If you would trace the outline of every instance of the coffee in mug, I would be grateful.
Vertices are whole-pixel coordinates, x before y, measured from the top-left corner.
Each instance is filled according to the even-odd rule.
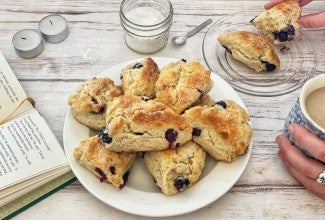
[[[313,121],[321,127],[325,129],[325,87],[321,88],[319,88],[312,92],[307,96],[305,104],[307,112]]]
[[[325,142],[325,74],[321,74],[308,80],[303,86],[298,99],[297,100],[290,111],[285,122],[283,133],[286,136],[290,139],[291,143],[297,147],[304,153],[311,158],[315,159],[310,153],[296,142],[293,138],[288,129],[289,124],[294,123],[299,124],[303,126],[312,133]]]

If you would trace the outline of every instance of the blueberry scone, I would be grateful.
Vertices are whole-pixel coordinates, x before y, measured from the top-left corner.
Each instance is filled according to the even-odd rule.
[[[192,129],[190,124],[181,116],[176,113],[165,105],[154,100],[150,100],[138,96],[128,95],[123,95],[113,100],[106,113],[106,127],[99,132],[99,136],[105,144],[105,147],[110,150],[131,152],[136,151],[143,151],[160,150],[177,147],[191,140],[191,133]]]
[[[188,110],[184,113],[184,117],[192,124],[193,128],[192,137],[193,135],[193,141],[197,143],[205,149],[214,159],[229,162],[233,161],[237,156],[245,153],[250,143],[252,135],[252,129],[249,123],[249,116],[243,108],[233,101],[229,100],[222,100],[217,102],[214,107],[204,106],[197,106]]]
[[[212,89],[213,83],[210,77],[211,72],[203,67],[200,63],[195,61],[190,61],[182,60],[175,63],[171,63],[166,66],[162,69],[159,77],[156,83],[156,97],[158,101],[165,104],[179,114],[183,112],[188,108],[201,97],[208,93]]]
[[[211,107],[215,105],[216,103],[212,98],[211,96],[207,95],[206,95],[202,97],[198,100],[192,105],[193,107],[196,106],[209,106]]]
[[[145,164],[156,183],[160,188],[164,194],[169,195],[173,195],[190,187],[194,185],[198,180],[200,176],[205,163],[206,154],[203,148],[202,148],[197,144],[191,141],[175,149],[169,149],[161,151],[153,151],[144,153],[144,158]]]
[[[114,86],[114,82],[108,78],[99,78],[93,77],[80,85],[73,94],[71,94],[68,100],[68,103],[71,107],[73,116],[80,122],[88,127],[92,129],[97,130],[105,126],[105,119],[104,114],[106,110],[107,106],[114,98],[121,95],[122,91],[120,87]]]
[[[100,182],[106,182],[110,183],[115,187],[121,189],[125,184],[128,178],[130,170],[134,163],[136,157],[136,153],[128,153],[122,152],[118,153],[113,151],[107,150],[104,145],[100,140],[98,136],[96,135],[80,142],[79,146],[74,149],[74,157],[80,164],[88,169],[100,179]]]
[[[156,63],[150,58],[146,58],[140,62],[134,63],[129,65],[121,71],[121,75],[122,87],[124,94],[131,95],[141,96],[145,96],[149,98],[154,98],[155,94],[155,84],[159,76],[160,71]]]
[[[262,36],[252,32],[244,31],[235,31],[219,36],[218,40],[223,47],[231,54],[233,58],[245,64],[249,67],[253,69],[257,72],[278,70],[280,67],[280,61],[274,49],[270,43]]]
[[[301,14],[301,8],[299,5],[298,0],[286,0],[278,4],[273,7],[273,8],[266,10],[259,15],[251,21],[254,25],[258,28],[268,37],[273,40],[275,44],[283,43],[289,41],[293,39],[299,35],[299,25],[297,21]]]

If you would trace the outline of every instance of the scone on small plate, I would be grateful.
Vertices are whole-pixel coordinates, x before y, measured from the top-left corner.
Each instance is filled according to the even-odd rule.
[[[94,77],[82,83],[76,90],[68,99],[68,103],[71,107],[73,116],[81,123],[85,125],[91,129],[98,130],[105,126],[105,119],[104,115],[109,104],[115,97],[122,95],[122,90],[119,86],[115,86],[113,81],[109,78],[98,78]]]
[[[301,14],[301,8],[298,0],[286,0],[276,5],[270,9],[264,11],[259,15],[250,21],[258,28],[268,37],[273,40],[274,44],[279,44],[284,43],[290,41],[298,36],[299,36],[299,25],[297,21]]]
[[[157,65],[152,58],[146,58],[141,61],[136,63],[132,63],[122,70],[121,75],[122,89],[124,94],[128,95],[145,96],[151,99],[155,97],[155,84],[159,76],[160,71]]]
[[[193,129],[192,136],[193,136],[192,140],[204,148],[214,159],[226,162],[231,162],[237,158],[237,156],[245,153],[251,141],[252,133],[252,129],[249,123],[249,116],[245,110],[235,102],[231,100],[219,100],[214,107],[204,106],[198,106],[188,109],[183,115],[192,125]]]
[[[106,182],[110,183],[115,187],[121,189],[125,184],[128,178],[128,176],[133,165],[136,157],[136,153],[125,153],[123,152],[119,153],[112,151],[106,149],[103,144],[100,140],[98,136],[96,135],[80,142],[79,146],[75,148],[73,154],[78,163],[90,170],[94,174],[100,179],[100,182]]]
[[[210,91],[213,85],[213,81],[211,80],[210,75],[211,71],[204,68],[199,62],[195,61],[187,61],[183,59],[184,60],[175,63],[171,63],[161,69],[160,75],[156,83],[156,99],[160,102],[165,104],[179,114],[183,112],[199,99]]]
[[[187,141],[191,140],[192,127],[184,118],[176,113],[165,105],[155,100],[150,100],[146,97],[142,97],[131,95],[123,95],[113,100],[107,109],[106,116],[106,128],[99,131],[99,135],[105,146],[109,150],[130,152],[141,151],[163,150],[169,148],[174,148],[186,143]]]
[[[258,34],[252,32],[246,31],[235,31],[222,35],[217,38],[220,44],[231,54],[233,58],[245,64],[249,67],[253,69],[257,72],[266,71],[272,71],[280,69],[280,61],[274,49],[270,43],[262,36]]]
[[[160,151],[145,152],[144,157],[145,164],[148,169],[150,173],[153,177],[155,182],[160,188],[163,193],[167,195],[174,195],[179,192],[183,191],[192,186],[197,182],[201,174],[201,172],[205,164],[206,153],[202,147],[195,143],[190,141],[185,144],[177,148],[173,149],[169,149]]]

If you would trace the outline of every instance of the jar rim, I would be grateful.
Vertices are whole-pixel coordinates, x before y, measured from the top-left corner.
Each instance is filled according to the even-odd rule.
[[[127,18],[125,15],[125,14],[122,9],[122,8],[128,0],[124,0],[121,2],[120,9],[120,16],[122,20],[124,19],[128,22],[135,26],[141,27],[145,27],[148,28],[158,26],[163,24],[167,21],[171,19],[172,19],[173,15],[173,7],[170,1],[171,0],[166,0],[168,3],[169,7],[169,11],[168,15],[165,19],[158,23],[150,25],[142,25],[135,23]]]

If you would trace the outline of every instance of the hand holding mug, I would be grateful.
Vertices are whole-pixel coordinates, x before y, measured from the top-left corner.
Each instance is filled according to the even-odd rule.
[[[297,124],[291,124],[287,127],[290,133],[300,146],[304,147],[316,160],[310,158],[300,151],[296,146],[292,145],[289,139],[283,135],[277,136],[276,140],[279,146],[279,150],[278,155],[280,157],[290,174],[307,189],[309,190],[321,198],[325,199],[325,185],[319,183],[317,180],[318,179],[325,182],[325,179],[321,179],[321,174],[325,169],[324,163],[319,161],[325,161],[325,142],[321,140],[302,126]]]
[[[279,150],[278,154],[291,175],[297,179],[302,185],[320,197],[325,199],[325,74],[321,74],[313,78],[312,78],[305,83],[296,102],[290,111],[287,117],[284,128],[283,135],[279,135],[276,139],[279,146]]]

